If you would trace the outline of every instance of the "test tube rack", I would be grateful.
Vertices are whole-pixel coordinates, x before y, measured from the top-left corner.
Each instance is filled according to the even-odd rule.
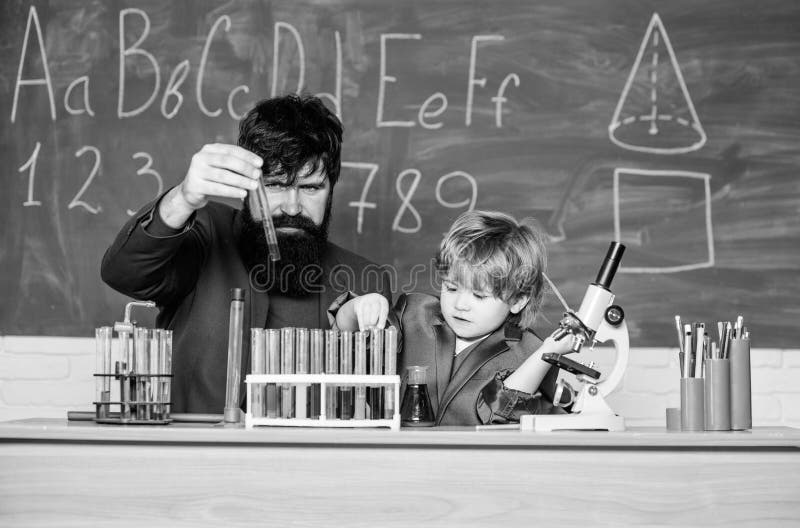
[[[95,422],[107,424],[151,425],[163,425],[171,423],[170,412],[169,389],[163,389],[169,386],[172,374],[115,374],[95,373],[94,377],[105,378],[111,378],[119,382],[120,399],[115,401],[108,400],[93,402],[95,406]],[[141,394],[144,399],[138,399],[129,395]],[[112,411],[112,406],[117,406],[119,411]]]
[[[400,379],[396,372],[398,337],[397,329],[391,326],[385,329],[373,328],[355,332],[333,329],[284,328],[276,329],[251,328],[251,373],[244,379],[247,386],[247,411],[245,415],[245,425],[248,429],[259,425],[270,426],[323,427],[387,427],[398,431],[400,424],[399,401]]]
[[[375,388],[385,387],[387,391],[392,391],[395,402],[399,402],[400,387],[401,383],[399,375],[357,375],[335,374],[248,374],[245,381],[248,387],[247,394],[247,412],[245,416],[245,428],[250,429],[256,426],[332,427],[360,428],[375,427],[387,427],[394,431],[400,430],[400,419],[399,406],[395,406],[394,412],[391,418],[368,418],[360,419],[356,418],[344,419],[326,416],[328,389],[368,387]],[[304,390],[308,387],[319,386],[320,410],[319,417],[302,418],[298,417],[267,417],[255,416],[252,412],[255,394],[266,388],[270,383],[282,388],[292,387],[296,390]]]
[[[133,306],[155,307],[155,303],[148,301],[134,301],[126,305],[124,321],[115,323],[113,327],[107,326],[96,329],[97,371],[94,375],[97,387],[94,422],[103,424],[162,425],[170,423],[171,390],[172,334],[170,330],[137,327],[129,318]],[[114,353],[113,332],[117,333],[117,347]]]

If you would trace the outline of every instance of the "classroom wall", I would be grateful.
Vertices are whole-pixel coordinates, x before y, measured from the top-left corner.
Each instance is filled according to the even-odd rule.
[[[0,421],[38,417],[65,418],[67,410],[90,410],[94,394],[93,374],[95,363],[94,338],[0,336]],[[631,351],[629,364],[622,387],[609,398],[612,408],[625,417],[629,426],[661,426],[664,422],[664,408],[679,406],[677,352],[675,348],[635,348]],[[753,426],[800,426],[800,354],[797,350],[757,348],[752,351]],[[583,352],[584,360],[597,360],[599,370],[605,373],[613,358],[611,349]]]

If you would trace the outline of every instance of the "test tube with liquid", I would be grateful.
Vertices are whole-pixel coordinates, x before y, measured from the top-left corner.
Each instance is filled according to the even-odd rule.
[[[295,368],[297,374],[309,374],[309,332],[307,328],[297,328],[295,332],[296,336],[296,348],[295,352],[296,360]],[[308,416],[309,384],[300,384],[296,386],[296,401],[295,410],[296,418],[305,420]]]
[[[338,331],[334,330],[325,330],[325,374],[338,374]],[[338,418],[337,409],[337,387],[328,385],[326,389],[325,395],[326,401],[325,417],[330,420]]]
[[[281,328],[281,374],[293,374],[295,366],[295,329],[291,327]],[[294,394],[294,386],[284,383],[281,387],[282,400],[281,415],[282,418],[293,418],[295,415],[294,405],[295,401]]]
[[[136,418],[139,420],[149,420],[148,406],[146,405],[147,399],[147,390],[148,378],[146,376],[149,372],[149,354],[150,342],[149,329],[140,327],[134,327],[134,334],[135,364],[132,379],[132,399],[135,400]]]
[[[262,374],[266,374],[266,364],[265,331],[261,328],[251,328],[251,373],[255,375]],[[260,418],[264,417],[264,399],[265,393],[264,386],[260,384],[250,384],[249,387],[251,392],[250,397],[251,408],[249,410],[250,414],[255,418]]]
[[[118,340],[119,346],[119,359],[115,365],[115,373],[119,382],[120,404],[120,417],[123,422],[131,419],[132,413],[132,409],[130,404],[131,398],[131,382],[129,378],[133,364],[133,342],[131,333],[124,331],[120,331]]]
[[[161,334],[157,329],[152,329],[149,333],[150,338],[149,363],[147,382],[147,406],[152,420],[161,420],[161,410],[158,404],[159,378],[160,357],[159,359]]]
[[[370,331],[370,369],[369,373],[372,375],[383,375],[384,346],[384,333],[383,329],[373,327]],[[369,387],[368,401],[369,411],[369,418],[374,419],[383,419],[383,395],[384,391],[382,386]]]
[[[95,373],[99,376],[96,376],[96,418],[107,418],[109,411],[109,403],[111,400],[111,378],[108,374],[112,374],[111,363],[112,340],[113,328],[109,326],[105,326],[95,329],[96,349],[96,366]]]
[[[281,339],[280,330],[276,329],[267,329],[265,339],[267,362],[267,374],[281,374],[281,352],[280,341]],[[266,414],[267,418],[275,418],[279,416],[279,411],[281,408],[279,387],[274,383],[269,383],[266,387]]]
[[[397,330],[394,326],[390,326],[384,332],[384,375],[397,375]],[[395,391],[393,386],[386,386],[384,396],[384,419],[392,419],[395,411]]]
[[[359,375],[365,375],[367,372],[367,338],[370,331],[358,331],[353,333],[354,347],[354,374]],[[355,400],[353,418],[357,420],[362,420],[366,418],[366,394],[367,388],[363,385],[357,385],[355,388]]]
[[[309,335],[310,347],[310,374],[319,374],[323,372],[323,343],[324,335],[322,329],[310,329]],[[319,419],[320,413],[321,397],[320,384],[315,383],[310,386],[309,405],[309,418]]]
[[[340,336],[339,365],[339,373],[349,375],[353,374],[353,359],[352,332],[348,331],[341,331]],[[338,405],[341,419],[345,420],[349,420],[353,418],[354,406],[354,386],[344,386],[339,388],[338,393]]]
[[[263,180],[259,180],[259,184],[256,188],[256,202],[259,214],[269,251],[269,259],[273,261],[280,260],[280,255],[276,232],[272,221],[271,212],[268,199],[264,185]]]
[[[172,340],[173,334],[172,330],[162,330],[158,331],[160,335],[159,344],[159,375],[161,414],[163,420],[170,420],[171,392],[172,356]]]

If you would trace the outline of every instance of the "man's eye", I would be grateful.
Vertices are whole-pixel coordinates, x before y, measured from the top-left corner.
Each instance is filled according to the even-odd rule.
[[[283,185],[278,183],[266,183],[265,186],[266,189],[272,192],[280,192],[286,189],[286,186]]]
[[[301,186],[301,188],[304,192],[311,193],[315,193],[319,191],[323,188],[321,185],[303,185],[305,186]]]

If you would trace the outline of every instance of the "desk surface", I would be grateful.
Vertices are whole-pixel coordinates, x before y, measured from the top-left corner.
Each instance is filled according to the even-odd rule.
[[[462,527],[599,526],[798,526],[800,515],[800,430],[788,428],[759,428],[744,432],[683,433],[654,428],[633,428],[622,433],[485,431],[463,428],[390,430],[262,428],[253,430],[222,428],[211,425],[119,426],[51,419],[31,419],[0,423],[0,526],[111,526],[119,528],[150,526],[255,526]]]
[[[800,429],[785,427],[766,427],[745,431],[715,432],[673,432],[660,428],[631,428],[623,432],[585,431],[566,431],[539,433],[504,430],[477,431],[470,427],[409,428],[396,432],[385,429],[342,429],[278,427],[259,427],[252,429],[222,427],[209,424],[174,423],[166,426],[118,425],[103,425],[92,422],[69,422],[65,419],[27,419],[0,423],[0,442],[112,442],[238,445],[348,447],[352,446],[463,447],[510,447],[523,448],[527,447],[636,448],[788,448],[800,449]]]

